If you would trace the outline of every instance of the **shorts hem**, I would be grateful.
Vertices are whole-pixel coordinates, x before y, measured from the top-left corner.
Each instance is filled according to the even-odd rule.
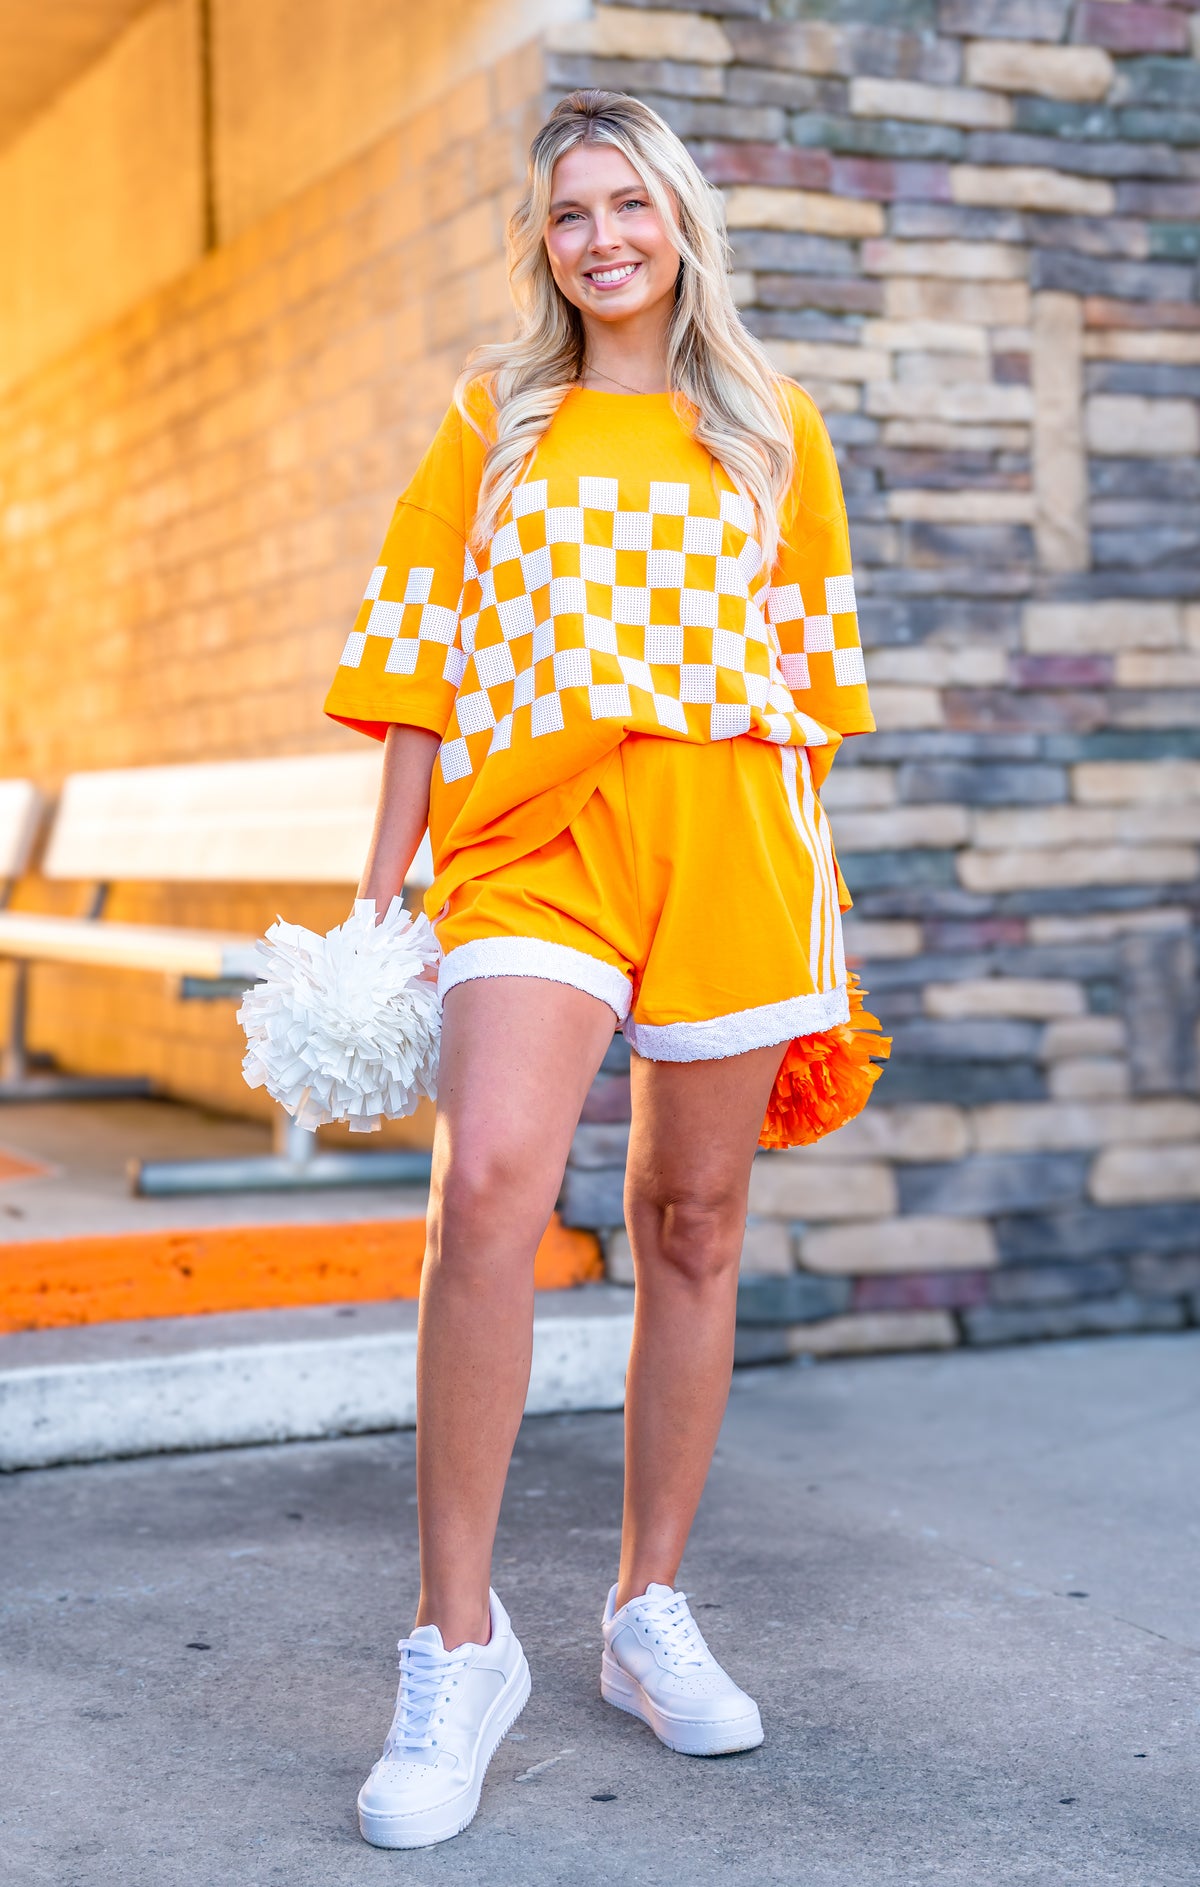
[[[615,966],[572,947],[532,937],[498,936],[471,940],[451,949],[442,959],[438,979],[439,997],[466,981],[508,976],[538,978],[569,985],[608,1004],[620,1025],[628,1016],[632,994],[631,981]]]
[[[631,1048],[646,1060],[680,1062],[722,1059],[761,1048],[783,1044],[803,1035],[815,1034],[848,1021],[850,1012],[848,988],[844,982],[831,990],[799,996],[702,1021],[651,1025],[627,1019],[622,1031]]]

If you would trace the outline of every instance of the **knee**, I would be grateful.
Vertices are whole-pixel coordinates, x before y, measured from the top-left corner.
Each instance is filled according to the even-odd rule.
[[[644,1266],[647,1261],[658,1264],[689,1285],[699,1286],[738,1273],[745,1225],[745,1200],[739,1197],[714,1194],[708,1197],[660,1198],[635,1202],[630,1216],[636,1232],[633,1241],[636,1259]]]
[[[513,1242],[520,1243],[524,1223],[537,1217],[537,1203],[551,1182],[529,1155],[529,1149],[500,1137],[476,1140],[471,1145],[452,1149],[448,1156],[436,1162],[429,1207],[429,1253],[437,1261],[451,1251],[481,1261],[495,1256],[499,1249]]]

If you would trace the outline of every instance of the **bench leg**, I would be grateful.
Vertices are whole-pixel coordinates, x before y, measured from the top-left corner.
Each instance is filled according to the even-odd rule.
[[[281,1107],[277,1107],[272,1125],[273,1150],[275,1157],[298,1167],[309,1164],[316,1155],[317,1140],[315,1134],[303,1128]]]
[[[268,1156],[204,1160],[131,1162],[132,1190],[141,1197],[261,1191],[291,1192],[296,1190],[406,1185],[423,1186],[430,1182],[431,1158],[428,1152],[410,1149],[319,1152],[315,1135],[300,1127],[280,1108],[273,1125],[274,1152]]]
[[[0,1064],[0,1076],[5,1086],[21,1082],[27,1075],[27,1043],[28,965],[24,960],[15,962],[9,1035]]]
[[[28,990],[28,964],[22,960],[16,963],[8,1040],[0,1060],[0,1103],[105,1098],[144,1098],[153,1094],[152,1084],[147,1077],[78,1076],[54,1071],[34,1071],[30,1070],[27,1042]]]

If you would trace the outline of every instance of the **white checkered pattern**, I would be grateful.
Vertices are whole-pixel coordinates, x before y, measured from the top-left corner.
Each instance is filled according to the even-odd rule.
[[[386,566],[375,567],[363,598],[372,605],[363,630],[350,633],[341,657],[341,666],[356,668],[361,665],[368,636],[378,636],[393,643],[384,665],[387,674],[410,675],[416,672],[420,641],[447,645],[447,680],[452,666],[449,656],[458,654],[454,647],[460,611],[429,601],[436,572],[431,567],[413,566],[407,573],[403,596],[400,601],[381,599],[380,593],[386,574]]]
[[[593,721],[613,720],[716,740],[756,732],[775,743],[825,744],[826,731],[798,709],[793,694],[811,687],[810,655],[831,655],[835,684],[848,687],[865,680],[859,647],[838,647],[834,618],[855,612],[854,587],[849,574],[825,578],[822,606],[810,613],[797,582],[768,587],[748,499],[729,491],[718,492],[718,513],[692,511],[692,489],[687,483],[651,482],[647,510],[621,508],[617,479],[581,477],[577,504],[550,504],[547,479],[526,480],[514,489],[508,519],[496,530],[483,571],[467,553],[457,610],[431,602],[435,572],[426,566],[409,569],[400,601],[382,597],[387,570],[376,568],[367,589],[368,615],[346,644],[342,665],[359,667],[370,636],[388,639],[387,674],[414,675],[423,644],[445,645],[443,677],[458,693],[440,755],[446,782],[469,776],[487,755],[511,747],[515,716],[528,709],[528,733],[535,741],[562,730],[581,710]]]

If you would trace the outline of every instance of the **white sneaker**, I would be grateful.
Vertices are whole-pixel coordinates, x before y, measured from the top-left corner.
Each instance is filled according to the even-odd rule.
[[[685,1593],[652,1582],[643,1596],[633,1598],[618,1612],[613,1612],[617,1586],[611,1587],[603,1617],[602,1698],[644,1721],[667,1747],[688,1755],[715,1755],[751,1749],[763,1743],[763,1733],[758,1706],[727,1674],[713,1656],[689,1611]]]
[[[470,1823],[478,1808],[484,1775],[494,1752],[528,1700],[531,1685],[528,1665],[505,1610],[493,1590],[490,1594],[491,1636],[487,1645],[467,1643],[447,1652],[438,1627],[426,1624],[399,1642],[400,1680],[395,1715],[382,1753],[358,1795],[359,1828],[365,1841],[382,1848],[425,1847],[454,1837]]]

